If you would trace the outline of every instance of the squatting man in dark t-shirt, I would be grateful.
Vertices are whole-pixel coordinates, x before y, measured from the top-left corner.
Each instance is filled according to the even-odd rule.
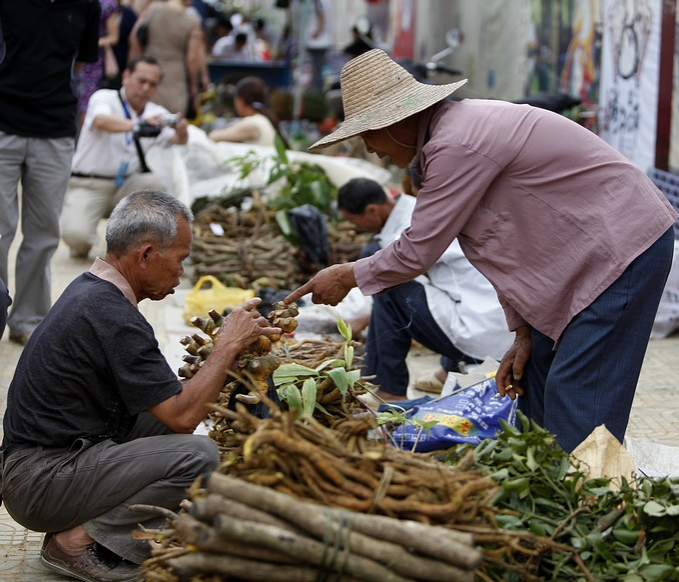
[[[192,434],[207,413],[206,403],[215,401],[240,351],[260,336],[281,333],[257,312],[258,297],[247,302],[226,317],[209,359],[191,380],[179,380],[160,351],[153,329],[136,307],[142,299],[162,300],[178,286],[191,245],[191,211],[169,194],[147,190],[130,194],[115,207],[106,227],[106,257],[96,259],[91,269],[72,281],[25,346],[9,389],[4,424],[2,494],[7,510],[16,521],[28,529],[47,532],[40,560],[54,571],[83,580],[122,581],[141,579],[138,566],[149,554],[148,544],[130,537],[139,524],[149,528],[160,527],[163,519],[128,510],[132,504],[151,504],[177,510],[187,488],[197,477],[205,477],[219,465],[218,446],[209,438]]]

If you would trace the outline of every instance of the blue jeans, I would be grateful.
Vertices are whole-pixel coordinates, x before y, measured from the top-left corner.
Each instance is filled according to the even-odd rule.
[[[379,386],[381,390],[396,395],[405,396],[409,382],[409,375],[406,358],[411,347],[413,339],[432,351],[442,355],[441,363],[446,371],[457,371],[459,362],[476,363],[475,359],[471,358],[455,347],[449,338],[441,329],[431,315],[427,302],[424,286],[418,282],[412,281],[373,297],[373,307],[366,340],[366,351],[364,376],[376,376],[372,382]]]
[[[536,330],[532,330],[532,355],[524,373],[525,395],[519,399],[519,408],[538,424],[552,432],[563,449],[570,452],[598,426],[603,424],[621,443],[625,433],[636,388],[656,313],[672,263],[674,240],[672,228],[641,255],[590,305],[575,316],[564,331],[555,350],[553,340]]]

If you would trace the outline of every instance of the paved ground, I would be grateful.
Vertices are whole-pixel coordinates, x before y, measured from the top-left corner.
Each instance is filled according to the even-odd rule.
[[[679,448],[679,399],[676,392],[679,381],[679,335],[665,339],[651,341],[645,361],[629,425],[628,436]],[[16,524],[2,506],[0,510],[0,582],[51,582],[67,579],[50,573],[42,567],[38,560],[42,534],[28,531]],[[142,301],[140,308],[154,327],[165,352],[174,367],[178,367],[184,352],[177,340],[188,331],[181,318],[183,304],[182,299],[189,287],[185,282],[174,296],[170,296],[161,302]],[[55,299],[70,281],[90,266],[90,262],[76,262],[69,258],[66,248],[62,244],[53,259],[53,294]],[[10,342],[6,334],[0,341],[0,415],[4,414],[7,390],[22,348]],[[421,374],[435,369],[437,359],[433,354],[419,349],[410,359],[413,378]],[[95,248],[100,254],[103,249]]]

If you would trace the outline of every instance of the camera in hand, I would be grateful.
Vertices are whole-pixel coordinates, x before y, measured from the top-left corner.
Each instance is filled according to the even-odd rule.
[[[179,121],[179,115],[175,114],[167,113],[162,116],[161,124],[163,127],[167,126],[172,128],[176,127]]]
[[[159,135],[162,130],[162,126],[157,126],[144,121],[139,121],[141,122],[136,123],[133,129],[133,134],[137,137],[143,138],[146,137],[155,137]]]
[[[140,121],[133,127],[133,134],[137,137],[155,137],[159,135],[164,127],[170,127],[174,128],[178,123],[180,118],[179,115],[167,113],[163,114],[158,125],[152,124],[146,121]]]

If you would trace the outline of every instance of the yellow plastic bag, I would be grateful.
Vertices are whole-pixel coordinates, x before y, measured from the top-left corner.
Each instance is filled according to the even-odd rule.
[[[193,289],[187,294],[184,309],[184,319],[188,325],[193,316],[206,317],[209,310],[214,309],[220,313],[227,309],[236,307],[254,297],[254,291],[250,289],[244,289],[226,286],[211,274],[201,277],[196,283]]]

